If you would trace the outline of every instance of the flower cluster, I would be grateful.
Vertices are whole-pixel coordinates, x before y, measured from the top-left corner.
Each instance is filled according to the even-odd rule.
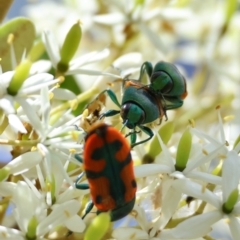
[[[0,239],[12,240],[67,239],[136,239],[168,240],[173,239],[239,239],[240,233],[240,184],[239,65],[239,14],[237,1],[176,1],[139,0],[133,1],[90,0],[86,1],[45,1],[29,4],[22,10],[26,16],[6,21],[0,28],[0,219]],[[93,125],[99,122],[109,124],[124,133],[126,141],[133,145],[131,151],[137,188],[134,207],[127,216],[111,223],[109,212],[98,214],[98,209],[87,202],[92,198],[84,172],[85,137]],[[170,91],[168,85],[160,85],[154,90],[153,77],[158,74],[154,67],[159,60],[175,64],[186,80],[173,80]],[[130,111],[130,104],[121,108],[124,92],[130,86],[138,89],[137,106]],[[140,96],[145,92],[158,98],[140,113],[138,108],[146,98]],[[0,19],[4,18],[11,3],[5,3],[0,10]],[[145,122],[141,119],[147,115],[158,115],[153,122]],[[132,102],[137,96],[127,96]],[[162,77],[164,84],[169,83],[166,78]],[[107,185],[102,188],[108,192]],[[123,200],[115,199],[117,203]]]

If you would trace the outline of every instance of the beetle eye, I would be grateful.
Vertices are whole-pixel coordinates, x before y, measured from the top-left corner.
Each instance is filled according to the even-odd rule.
[[[166,73],[162,71],[158,71],[158,72],[153,73],[151,77],[151,83],[154,89],[157,89],[161,91],[161,93],[168,93],[173,87],[173,81],[170,76]]]
[[[136,125],[139,125],[144,123],[145,119],[145,112],[141,109],[143,108],[139,107],[136,103],[127,103],[122,106],[121,111],[120,113],[123,120],[129,119],[128,120],[127,127],[129,128],[133,128],[135,124]]]

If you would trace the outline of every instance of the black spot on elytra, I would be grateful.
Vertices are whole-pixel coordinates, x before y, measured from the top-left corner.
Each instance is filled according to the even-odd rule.
[[[97,195],[95,200],[97,204],[100,204],[102,201],[102,196],[101,195]]]
[[[113,145],[116,152],[120,150],[121,150],[122,146],[123,145],[121,141],[117,140],[116,140],[112,143],[111,144]]]
[[[121,164],[122,166],[121,165],[122,168],[126,166],[131,163],[132,159],[131,157],[131,153],[129,152],[126,158]]]
[[[97,172],[89,170],[85,170],[86,176],[87,178],[92,179],[96,179],[102,176],[102,172]]]
[[[137,186],[135,179],[134,178],[131,182],[133,188],[136,188]]]
[[[119,152],[117,151],[121,150],[122,146],[122,142],[118,140],[116,140],[110,143],[106,143],[106,144],[105,148],[109,148],[104,150],[106,151],[103,151],[103,149],[104,147],[97,148],[92,152],[91,157],[92,159],[97,161],[98,160],[105,159],[109,157],[109,156],[105,155],[107,154],[105,153],[111,150],[115,151],[113,152]]]

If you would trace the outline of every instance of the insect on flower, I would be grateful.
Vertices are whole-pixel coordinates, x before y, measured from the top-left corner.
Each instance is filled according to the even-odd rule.
[[[76,181],[75,185],[77,189],[85,189],[90,188],[90,193],[92,201],[87,207],[83,218],[90,212],[94,205],[97,207],[97,213],[110,211],[111,222],[122,218],[132,211],[135,201],[135,195],[137,186],[134,175],[132,158],[130,151],[130,147],[125,137],[118,130],[111,126],[101,123],[93,125],[85,138],[85,142],[83,158],[83,164],[85,172],[79,175]],[[78,183],[85,173],[89,184]]]
[[[178,108],[183,105],[183,100],[187,95],[186,85],[186,81],[184,77],[178,70],[175,65],[167,62],[161,61],[156,64],[154,68],[151,63],[146,61],[141,66],[139,82],[143,76],[144,72],[146,72],[150,79],[149,89],[156,95],[160,97],[164,102],[164,111],[168,110]]]
[[[153,69],[151,62],[144,62],[141,67],[139,80],[123,80],[123,95],[121,104],[119,103],[115,94],[112,90],[105,90],[111,99],[121,110],[109,110],[101,115],[101,118],[115,115],[120,113],[123,120],[123,127],[127,126],[130,129],[134,130],[125,136],[131,136],[131,148],[142,143],[146,142],[152,138],[154,134],[150,128],[143,125],[152,122],[160,118],[160,124],[164,115],[167,121],[166,111],[175,108],[181,107],[183,103],[183,99],[187,96],[186,83],[185,79],[173,64],[165,62],[158,62]],[[136,127],[137,127],[149,136],[147,138],[136,143],[136,136],[137,132]],[[141,83],[142,78],[145,71],[150,78],[150,84],[148,85]]]

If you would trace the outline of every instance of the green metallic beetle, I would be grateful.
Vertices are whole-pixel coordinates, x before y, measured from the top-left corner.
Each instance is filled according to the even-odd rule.
[[[125,136],[131,136],[131,146],[132,148],[151,139],[154,134],[150,128],[142,125],[155,121],[159,118],[161,122],[162,116],[166,116],[162,103],[161,98],[154,94],[149,90],[147,86],[138,81],[134,80],[123,80],[123,91],[122,104],[119,103],[115,94],[112,90],[105,90],[111,99],[121,110],[109,110],[101,115],[100,119],[106,117],[113,116],[117,114],[120,114],[123,120],[123,129],[125,126],[129,128],[134,130]],[[137,127],[149,136],[143,141],[136,142],[136,133],[137,135],[136,127]]]
[[[131,136],[131,148],[142,143],[146,142],[152,138],[154,134],[149,127],[144,126],[144,124],[150,123],[160,118],[160,124],[164,115],[167,121],[166,111],[175,108],[181,107],[183,103],[183,99],[187,96],[186,83],[185,79],[174,65],[170,63],[159,61],[153,69],[151,62],[144,62],[141,67],[139,80],[123,80],[123,95],[121,105],[118,101],[116,96],[112,90],[105,90],[111,99],[121,110],[109,110],[101,115],[100,118],[112,116],[118,114],[120,114],[123,120],[123,127],[127,126],[130,129],[134,130],[125,136]],[[137,127],[149,136],[146,139],[138,142],[136,142]],[[141,81],[145,72],[146,72],[150,79],[150,84],[148,85],[141,83]]]
[[[164,102],[164,107],[165,111],[168,110],[178,108],[183,105],[183,100],[187,95],[186,85],[186,81],[184,77],[178,70],[175,65],[167,62],[161,61],[156,64],[154,68],[150,62],[146,61],[142,65],[141,67],[139,81],[141,80],[145,72],[146,72],[150,79],[149,89],[155,94],[162,98]]]

